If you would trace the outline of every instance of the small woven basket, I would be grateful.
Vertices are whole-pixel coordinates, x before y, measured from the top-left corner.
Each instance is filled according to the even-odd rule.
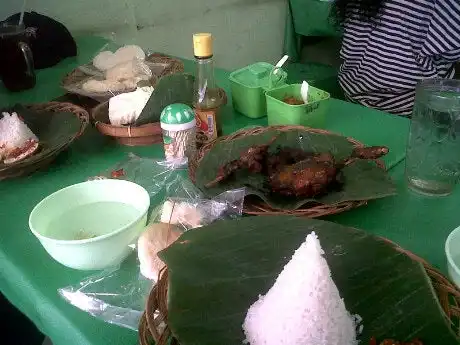
[[[76,68],[64,77],[61,82],[61,87],[65,89],[69,93],[92,98],[100,102],[106,101],[115,95],[118,94],[134,91],[134,89],[129,89],[117,92],[111,92],[93,93],[84,91],[80,86],[86,81],[87,81],[90,76],[79,68]],[[172,74],[184,72],[184,66],[182,61],[166,55],[155,53],[148,56],[145,60],[146,64],[160,65],[161,71],[153,75],[150,81],[153,87],[157,82],[161,77]],[[151,72],[155,72],[153,68]]]
[[[109,115],[109,102],[104,102],[96,106],[91,113],[95,126],[101,134],[113,137],[116,140],[122,145],[133,146],[140,146],[145,145],[158,144],[163,142],[162,131],[160,122],[150,123],[138,126],[115,126],[110,124]],[[219,96],[222,100],[222,105],[227,104],[227,97],[225,92],[223,89],[219,89]],[[197,145],[200,146],[200,138],[197,133]]]
[[[5,179],[14,178],[26,175],[46,167],[55,159],[58,154],[66,149],[76,139],[81,136],[89,123],[89,115],[87,111],[80,107],[70,103],[60,102],[50,102],[44,103],[28,105],[25,107],[38,113],[44,112],[67,113],[72,113],[79,118],[81,125],[78,132],[75,133],[65,144],[55,148],[40,159],[29,163],[27,160],[21,161],[15,164],[0,170],[0,181]]]
[[[169,340],[171,344],[179,344],[167,324],[168,316],[167,302],[168,286],[168,272],[165,268],[160,274],[160,278],[157,284],[151,291],[146,304],[146,309],[141,318],[139,326],[139,341],[141,345],[150,345],[155,341],[156,345],[167,345]],[[431,280],[433,286],[443,310],[446,318],[450,323],[452,329],[459,338],[460,336],[460,290],[454,285],[437,270],[424,260],[416,255],[404,249],[387,239],[382,239],[394,246],[396,250],[408,256],[413,260],[422,264]]]
[[[250,215],[290,215],[314,218],[335,214],[347,211],[367,204],[367,200],[357,201],[347,201],[334,204],[319,204],[305,206],[296,210],[286,211],[288,210],[276,209],[271,207],[260,199],[253,197],[246,197],[243,212]],[[202,159],[212,148],[216,143],[223,142],[227,142],[249,136],[262,134],[270,130],[277,130],[281,132],[296,130],[303,130],[312,133],[332,135],[340,135],[326,130],[311,128],[300,126],[270,126],[268,127],[256,127],[247,129],[243,129],[227,136],[222,137],[210,143],[203,145],[197,154],[195,159],[189,163],[189,174],[192,181],[196,181],[195,173]],[[364,147],[364,145],[353,138],[347,137],[346,139],[355,147]],[[382,169],[385,169],[385,164],[380,160],[375,160],[376,165]]]
[[[133,146],[139,146],[155,144],[162,142],[162,131],[159,122],[146,124],[139,126],[117,126],[111,125],[108,117],[109,111],[109,102],[104,102],[95,107],[92,111],[92,117],[94,121],[94,125],[101,134],[113,137],[116,140],[122,145]]]

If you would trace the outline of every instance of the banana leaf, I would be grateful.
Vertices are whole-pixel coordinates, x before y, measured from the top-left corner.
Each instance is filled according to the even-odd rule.
[[[205,155],[197,168],[196,175],[196,184],[209,198],[231,189],[247,187],[247,194],[256,196],[260,198],[273,208],[285,210],[294,210],[310,203],[335,204],[340,202],[351,201],[369,200],[386,197],[395,194],[395,188],[388,175],[385,171],[377,167],[373,162],[359,161],[349,165],[342,170],[343,184],[340,189],[332,190],[328,193],[315,199],[309,198],[291,198],[281,197],[271,193],[266,184],[266,178],[260,174],[252,174],[245,170],[239,171],[231,178],[209,189],[204,186],[215,178],[219,167],[234,159],[238,159],[242,151],[253,145],[265,144],[273,137],[278,136],[269,148],[272,153],[279,147],[285,147],[300,148],[306,151],[319,152],[330,152],[339,161],[346,158],[351,154],[353,146],[345,137],[334,135],[317,134],[302,130],[294,130],[280,133],[274,129],[259,135],[254,135],[227,142],[219,142]]]
[[[174,74],[165,76],[160,79],[146,105],[142,111],[138,119],[136,120],[135,125],[138,126],[149,123],[159,122],[161,113],[166,106],[175,103],[183,103],[192,106],[193,101],[194,83],[194,76],[186,73],[181,73],[179,74]]]
[[[39,150],[33,155],[25,159],[12,164],[6,165],[0,162],[0,171],[14,167],[19,167],[29,165],[42,160],[68,144],[80,129],[82,124],[76,115],[70,112],[59,112],[44,111],[36,112],[38,111],[28,109],[21,105],[17,105],[13,107],[1,110],[1,112],[16,112],[22,118],[24,122],[39,139]]]
[[[244,338],[242,326],[247,310],[258,298],[259,294],[266,294],[285,265],[310,232],[315,230],[320,240],[334,280],[350,313],[361,315],[363,331],[359,337],[360,344],[368,344],[371,337],[379,339],[394,338],[403,341],[419,338],[427,345],[453,345],[458,343],[441,308],[430,280],[421,264],[398,251],[389,243],[359,230],[324,221],[283,216],[249,217],[234,221],[223,221],[184,233],[177,242],[159,254],[168,266],[169,276],[168,325],[181,345],[242,345]]]

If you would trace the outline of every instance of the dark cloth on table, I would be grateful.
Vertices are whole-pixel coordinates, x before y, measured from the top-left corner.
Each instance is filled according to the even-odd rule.
[[[0,318],[2,321],[2,331],[0,336],[1,338],[0,343],[3,345],[40,345],[44,342],[45,337],[36,327],[31,321],[18,310],[0,293]]]
[[[64,25],[53,19],[35,12],[26,12],[24,15],[24,24],[29,34],[29,45],[33,54],[35,69],[41,69],[54,66],[66,57],[73,57],[77,55],[77,46],[70,32]],[[19,21],[20,13],[8,17],[2,24],[16,25]]]

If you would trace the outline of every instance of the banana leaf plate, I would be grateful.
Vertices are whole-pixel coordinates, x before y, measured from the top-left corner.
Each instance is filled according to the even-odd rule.
[[[387,338],[406,342],[418,337],[425,345],[458,345],[458,336],[460,292],[450,282],[423,260],[384,239],[373,236],[363,231],[324,221],[288,216],[268,216],[264,217],[246,217],[232,221],[222,221],[186,232],[173,245],[158,254],[168,267],[151,293],[139,329],[140,343],[146,345],[154,340],[160,345],[167,343],[185,345],[241,345],[245,339],[242,325],[248,309],[260,296],[266,294],[283,268],[309,233],[315,231],[319,238],[334,280],[349,312],[361,316],[363,329],[358,338],[360,344],[367,345],[374,336],[379,342]]]
[[[89,123],[89,115],[87,111],[80,107],[70,103],[52,102],[40,104],[34,104],[26,106],[22,106],[18,105],[7,109],[2,109],[2,111],[15,112],[20,116],[26,124],[39,139],[39,147],[38,151],[29,157],[11,164],[0,163],[0,180],[26,175],[43,168],[50,164],[60,152],[64,151],[69,146],[80,136],[81,136]]]
[[[395,194],[395,188],[384,167],[383,162],[356,161],[343,169],[344,182],[341,190],[332,190],[324,196],[315,199],[307,198],[287,198],[274,195],[265,187],[265,177],[260,174],[252,174],[244,170],[237,172],[234,177],[210,189],[204,186],[215,178],[219,167],[232,160],[239,158],[241,152],[251,146],[265,144],[276,135],[276,139],[269,148],[274,151],[278,147],[300,148],[307,151],[332,153],[337,161],[349,157],[354,147],[363,147],[364,145],[352,138],[348,138],[323,130],[297,126],[273,126],[244,129],[207,145],[200,150],[195,161],[190,164],[190,172],[191,178],[200,189],[210,198],[226,190],[237,188],[246,187],[248,197],[245,201],[245,213],[256,215],[266,215],[289,214],[313,218],[343,212],[350,209],[365,205],[371,200],[390,196]]]

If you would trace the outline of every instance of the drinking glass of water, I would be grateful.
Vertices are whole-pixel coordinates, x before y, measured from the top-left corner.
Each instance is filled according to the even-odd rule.
[[[409,188],[417,192],[428,195],[441,196],[450,195],[459,177],[460,169],[460,80],[432,79],[419,82],[416,91],[415,103],[411,122],[411,126],[406,158],[406,172]]]

